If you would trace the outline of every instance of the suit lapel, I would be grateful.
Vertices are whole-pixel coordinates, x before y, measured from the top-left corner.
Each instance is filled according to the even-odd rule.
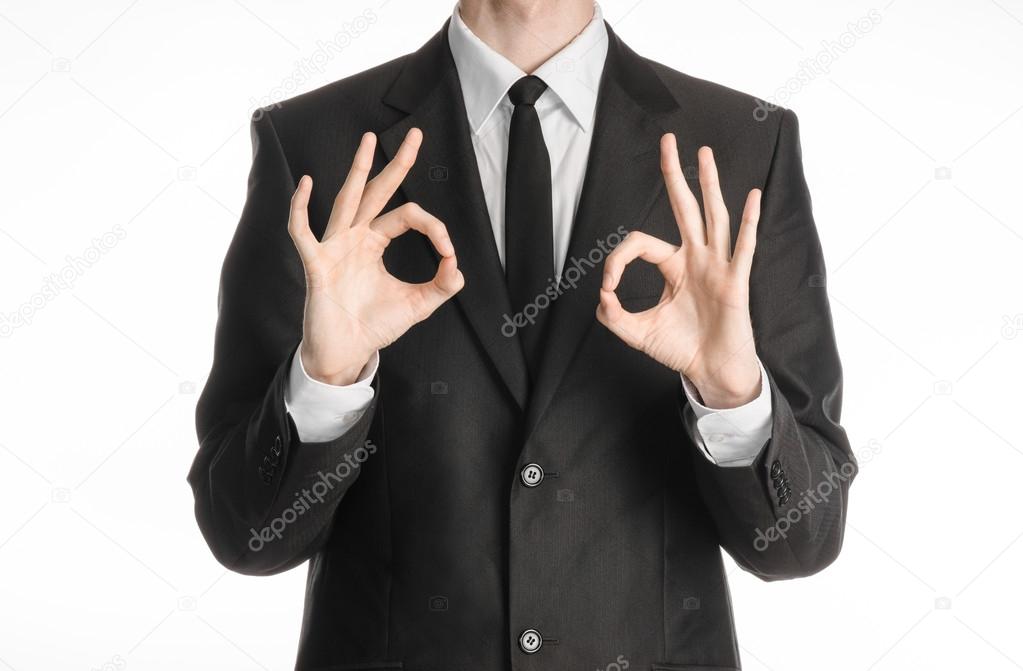
[[[619,229],[626,231],[639,229],[663,187],[659,154],[659,138],[664,132],[664,117],[677,111],[677,103],[648,64],[621,42],[608,26],[609,50],[599,90],[593,138],[581,197],[572,231],[562,282],[563,293],[553,304],[543,363],[527,409],[527,436],[532,434],[552,400],[585,335],[597,323],[595,317],[606,254],[601,250],[620,241]],[[571,280],[574,286],[566,286],[566,280]]]
[[[626,46],[607,25],[610,46],[600,86],[588,165],[563,274],[574,281],[553,304],[541,373],[530,394],[526,366],[518,338],[503,336],[501,328],[511,307],[484,198],[457,73],[448,47],[446,26],[409,58],[382,101],[408,115],[378,135],[386,157],[392,159],[409,128],[419,127],[425,135],[418,159],[402,186],[404,196],[446,222],[466,284],[456,299],[515,402],[526,411],[526,436],[530,435],[546,411],[586,333],[594,326],[606,248],[617,241],[619,230],[639,230],[663,186],[659,165],[658,141],[665,128],[678,127],[678,104],[647,62]]]
[[[505,315],[512,315],[512,311],[483,193],[457,72],[447,42],[447,24],[444,28],[417,52],[408,57],[401,73],[384,98],[384,102],[409,114],[380,135],[380,144],[388,159],[394,156],[408,130],[416,126],[423,131],[424,141],[417,161],[401,187],[408,201],[415,202],[445,223],[455,248],[459,267],[465,278],[465,286],[456,297],[465,315],[519,408],[526,408],[528,388],[527,370],[518,338],[502,335]]]

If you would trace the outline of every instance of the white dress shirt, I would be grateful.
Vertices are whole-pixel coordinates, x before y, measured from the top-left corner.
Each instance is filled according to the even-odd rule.
[[[594,5],[594,18],[573,41],[533,72],[549,86],[535,104],[551,163],[553,194],[554,256],[558,278],[562,272],[585,175],[596,112],[598,87],[608,49],[608,35],[599,5]],[[513,84],[527,74],[479,39],[463,22],[457,6],[449,24],[448,39],[460,81],[486,203],[501,263],[505,263],[504,236],[505,178],[512,105],[506,94]],[[311,379],[305,372],[300,355],[295,355],[285,390],[285,403],[303,442],[324,442],[340,437],[357,422],[374,397],[371,383],[380,362],[376,353],[353,385],[333,386]],[[761,363],[762,388],[759,397],[742,407],[720,410],[704,407],[691,383],[683,377],[683,386],[691,411],[686,418],[707,459],[721,466],[746,466],[752,462],[771,435],[772,404],[766,374]]]

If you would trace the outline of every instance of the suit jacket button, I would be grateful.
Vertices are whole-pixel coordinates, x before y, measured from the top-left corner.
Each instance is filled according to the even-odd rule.
[[[779,461],[775,460],[772,464],[770,470],[770,474],[772,478],[778,478],[782,473],[782,469]]]
[[[539,632],[534,629],[528,629],[523,631],[519,638],[519,646],[523,653],[530,654],[536,653],[542,647],[542,638]]]
[[[537,486],[544,480],[544,471],[542,467],[535,463],[530,463],[523,467],[520,473],[521,482],[527,487],[532,488]]]

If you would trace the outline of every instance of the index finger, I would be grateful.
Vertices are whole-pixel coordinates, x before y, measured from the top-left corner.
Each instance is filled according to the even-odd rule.
[[[428,237],[435,250],[443,257],[453,257],[455,253],[453,245],[443,222],[414,203],[408,203],[403,206],[393,210],[372,222],[370,228],[385,236],[388,240],[392,240],[400,236],[409,230],[414,230]]]
[[[644,233],[633,231],[628,234],[624,241],[613,250],[605,261],[602,289],[608,291],[615,291],[627,266],[633,261],[640,258],[659,267],[677,252],[678,248],[671,244]]]

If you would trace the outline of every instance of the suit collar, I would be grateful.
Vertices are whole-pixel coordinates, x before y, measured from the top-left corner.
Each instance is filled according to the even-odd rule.
[[[590,330],[599,326],[595,318],[607,249],[620,242],[622,233],[642,228],[657,198],[663,194],[664,188],[660,167],[659,142],[661,135],[669,129],[679,127],[679,105],[649,64],[623,43],[608,25],[609,47],[607,61],[600,85],[593,139],[580,201],[573,227],[562,282],[572,278],[570,268],[577,267],[571,286],[565,289],[553,306],[540,376],[531,394],[526,420],[528,437],[536,430]]]
[[[544,106],[563,104],[582,129],[587,133],[591,130],[597,99],[597,92],[607,53],[608,35],[599,5],[594,4],[593,19],[571,42],[531,73],[540,78],[548,85],[548,89],[536,103],[542,115]],[[511,105],[505,97],[511,85],[528,74],[482,41],[463,23],[457,5],[448,24],[448,40],[460,81],[470,126],[477,135],[481,133],[497,108],[502,104]]]
[[[664,85],[647,60],[637,54],[623,42],[605,20],[604,25],[607,35],[607,53],[599,79],[596,103],[600,106],[600,90],[609,84],[616,86],[653,121],[661,120],[679,111],[679,103]],[[382,98],[383,103],[407,114],[413,113],[446,81],[453,77],[458,83],[458,74],[449,44],[450,18],[440,30],[418,50],[404,57],[399,73]],[[459,81],[458,104],[465,110],[465,104]],[[442,101],[450,111],[456,101]]]
[[[447,224],[466,283],[456,299],[515,402],[526,412],[527,429],[531,432],[539,424],[586,333],[594,326],[604,258],[596,253],[597,263],[590,269],[585,262],[603,240],[612,242],[620,227],[627,230],[639,229],[663,186],[659,166],[658,142],[665,129],[677,127],[678,104],[648,62],[629,49],[607,25],[608,51],[599,85],[590,156],[565,267],[577,260],[585,270],[573,288],[567,288],[552,306],[544,364],[532,392],[529,388],[525,362],[517,339],[501,333],[505,320],[512,312],[482,190],[458,75],[448,42],[448,24],[416,52],[406,57],[400,72],[382,101],[407,115],[380,135],[380,144],[388,158],[393,157],[407,130],[417,126],[424,131],[424,141],[418,160],[401,188],[407,200],[417,202]]]
[[[467,282],[455,299],[516,404],[524,409],[527,403],[528,383],[525,362],[518,339],[504,335],[501,330],[505,315],[511,315],[512,311],[482,189],[458,77],[448,44],[446,26],[418,51],[406,57],[400,73],[384,97],[384,102],[407,115],[379,135],[381,148],[388,159],[393,158],[409,128],[419,127],[424,136],[418,159],[400,188],[408,201],[417,203],[445,223],[455,248],[458,264]]]
[[[450,18],[440,30],[418,50],[404,57],[399,73],[383,97],[384,103],[406,113],[413,113],[438,86],[453,74],[457,81],[457,72],[451,52],[448,39]],[[606,80],[612,80],[653,119],[659,119],[678,110],[679,104],[668,90],[647,61],[626,45],[605,20],[608,41],[606,58],[599,86],[604,86]],[[459,101],[464,109],[464,99],[460,92]],[[450,106],[454,101],[445,101]],[[598,106],[600,96],[598,89]]]

